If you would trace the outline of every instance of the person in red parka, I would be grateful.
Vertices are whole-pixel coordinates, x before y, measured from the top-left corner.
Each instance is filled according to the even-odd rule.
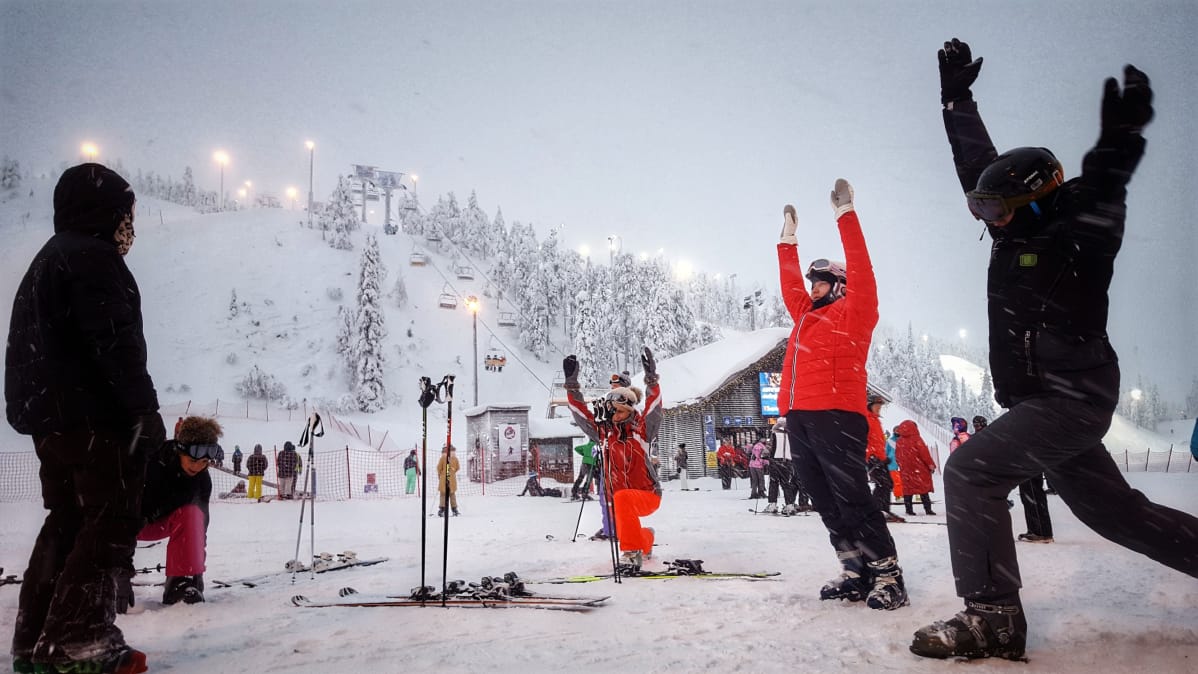
[[[844,571],[820,590],[820,598],[865,601],[872,609],[893,610],[909,603],[893,540],[868,484],[866,458],[868,432],[866,359],[878,317],[877,287],[869,254],[853,204],[853,191],[847,180],[837,179],[831,199],[848,265],[818,259],[808,265],[806,277],[811,283],[810,293],[805,287],[796,238],[797,218],[793,205],[786,205],[781,240],[777,247],[782,296],[795,325],[788,342],[778,396],[779,412],[786,417],[788,438],[798,474],[826,528]]]
[[[913,508],[913,496],[919,495],[926,515],[936,515],[932,509],[930,494],[934,489],[931,475],[936,471],[937,467],[932,458],[929,450],[919,433],[918,428],[912,420],[906,420],[898,425],[899,438],[896,444],[896,456],[903,479],[903,497],[907,516],[915,515]]]
[[[654,529],[641,526],[640,518],[654,513],[660,506],[662,492],[657,471],[650,458],[650,448],[658,433],[662,416],[659,380],[652,352],[646,346],[641,357],[646,389],[643,412],[638,412],[635,406],[641,399],[640,390],[632,386],[612,388],[607,394],[602,406],[604,413],[599,420],[587,405],[578,382],[578,362],[576,356],[570,355],[563,360],[563,370],[570,409],[575,422],[584,433],[602,447],[594,449],[603,479],[605,497],[610,498],[616,534],[622,554],[621,562],[638,570],[644,559],[650,556],[655,536]]]
[[[881,424],[880,411],[886,400],[878,394],[870,394],[867,403],[867,420],[869,424],[869,430],[866,453],[867,473],[869,480],[874,484],[873,493],[877,505],[888,522],[902,522],[906,521],[891,512],[891,497],[890,493],[894,486],[889,469],[889,461],[886,449],[886,438]]]

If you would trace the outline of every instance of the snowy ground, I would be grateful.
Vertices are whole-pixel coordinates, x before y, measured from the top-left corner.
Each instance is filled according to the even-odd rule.
[[[818,586],[838,571],[818,517],[783,518],[752,513],[745,482],[727,493],[711,478],[694,481],[703,491],[682,493],[670,481],[661,510],[646,521],[657,529],[656,560],[701,557],[712,570],[780,570],[779,580],[759,582],[678,579],[535,586],[545,592],[612,596],[607,606],[587,614],[515,609],[301,609],[289,605],[292,594],[331,598],[345,584],[366,592],[405,592],[420,581],[420,502],[414,499],[317,503],[316,551],[356,550],[361,557],[390,556],[383,565],[277,582],[254,589],[209,589],[205,605],[162,607],[159,588],[138,588],[139,613],[118,618],[131,644],[148,652],[151,671],[192,672],[478,672],[482,671],[717,672],[956,671],[962,665],[919,659],[906,650],[912,630],[957,612],[943,526],[912,524],[892,526],[913,605],[894,612],[874,612],[862,606],[817,601]],[[1096,537],[1054,497],[1049,497],[1057,543],[1019,547],[1030,627],[1029,664],[978,662],[969,672],[1195,672],[1198,666],[1198,581]],[[515,570],[528,579],[609,570],[609,545],[585,540],[570,543],[579,507],[554,498],[464,497],[461,517],[451,519],[450,577],[471,580]],[[213,502],[208,578],[226,578],[279,568],[295,549],[300,503],[232,504]],[[0,522],[0,561],[9,573],[22,569],[43,514],[35,503],[5,504]],[[1198,474],[1134,473],[1127,478],[1155,500],[1198,515]],[[442,519],[428,518],[428,583],[440,585]],[[17,588],[0,587],[0,635],[7,639],[15,617]],[[164,546],[138,550],[138,566],[162,562]],[[598,510],[588,503],[580,531],[592,534],[599,526]],[[1022,512],[1015,507],[1013,533],[1022,532]]]

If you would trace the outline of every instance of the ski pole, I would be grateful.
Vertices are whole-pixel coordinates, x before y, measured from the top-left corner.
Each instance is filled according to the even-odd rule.
[[[426,585],[426,547],[427,513],[427,410],[435,398],[430,377],[420,377],[419,385],[420,391],[419,403],[422,408],[422,452],[420,473],[421,481],[421,590],[421,595],[424,595],[423,589]]]
[[[444,491],[442,495],[442,501],[444,505],[443,542],[443,569],[442,606],[446,606],[448,582],[447,568],[450,512],[449,511],[450,503],[457,498],[451,493],[452,455],[452,410],[454,379],[454,375],[446,375],[438,387],[443,387],[445,394],[444,400],[447,404],[447,436],[445,448]]]
[[[591,478],[591,473],[588,471],[586,479],[584,481],[584,487],[582,495],[580,499],[581,501],[580,508],[575,530],[572,538],[572,542],[576,542],[580,525],[583,510],[589,493]],[[585,469],[586,464],[584,464],[584,471]]]

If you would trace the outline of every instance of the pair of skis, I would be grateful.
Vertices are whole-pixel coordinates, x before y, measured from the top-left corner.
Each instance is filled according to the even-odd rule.
[[[349,607],[430,607],[521,608],[573,611],[587,611],[602,605],[610,596],[576,596],[544,595],[529,591],[515,572],[510,572],[501,577],[483,577],[479,583],[467,583],[461,580],[446,582],[441,593],[431,586],[416,587],[406,596],[390,595],[376,596],[363,596],[351,587],[342,588],[339,593],[340,599],[325,601],[313,601],[302,595],[292,597],[293,606],[310,608]]]
[[[666,562],[666,568],[658,571],[623,566],[618,572],[619,578],[635,578],[659,580],[688,577],[708,579],[768,580],[780,575],[780,572],[714,572],[703,569],[703,560],[678,559]],[[595,582],[616,578],[616,573],[600,574],[567,576],[537,580],[523,581],[532,584],[566,584]]]
[[[319,574],[351,568],[376,565],[388,561],[388,557],[382,557],[366,559],[359,559],[352,555],[340,554],[334,560],[331,555],[324,553],[315,559],[311,567],[292,561],[287,563],[285,570],[260,574],[229,580],[219,580],[215,579],[208,581],[212,586],[220,588],[243,587],[255,587],[266,584],[283,576],[310,571]]]

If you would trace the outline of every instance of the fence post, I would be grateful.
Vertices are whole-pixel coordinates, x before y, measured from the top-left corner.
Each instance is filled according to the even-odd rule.
[[[1148,472],[1149,461],[1151,454],[1151,449],[1149,448],[1146,454],[1145,467],[1145,472]]]
[[[382,447],[386,439],[389,434],[389,430],[384,433],[384,436],[380,439],[380,443],[378,447],[377,446],[376,451],[381,451],[381,447]]]
[[[1166,471],[1164,472],[1168,473],[1171,465],[1171,461],[1173,450],[1173,443],[1170,444],[1169,454],[1167,458]]]
[[[246,417],[247,421],[250,417],[250,400],[248,397],[246,400]]]
[[[192,401],[188,399],[187,405],[185,409],[184,416],[188,416],[188,412],[189,412]]]
[[[217,398],[216,401],[215,405],[214,416],[219,417],[219,398]]]
[[[1129,460],[1128,451],[1125,447],[1125,472],[1130,472],[1129,469]]]
[[[264,405],[265,415],[265,419],[268,423],[270,421],[269,416],[269,409],[270,399],[269,394]]]
[[[346,445],[345,450],[347,472],[347,492],[348,494],[347,499],[352,499],[352,478],[350,468],[349,448]]]
[[[367,427],[367,436],[368,434],[367,442],[368,446],[373,446],[372,437],[371,435],[372,429],[371,425],[367,424],[366,429]]]

